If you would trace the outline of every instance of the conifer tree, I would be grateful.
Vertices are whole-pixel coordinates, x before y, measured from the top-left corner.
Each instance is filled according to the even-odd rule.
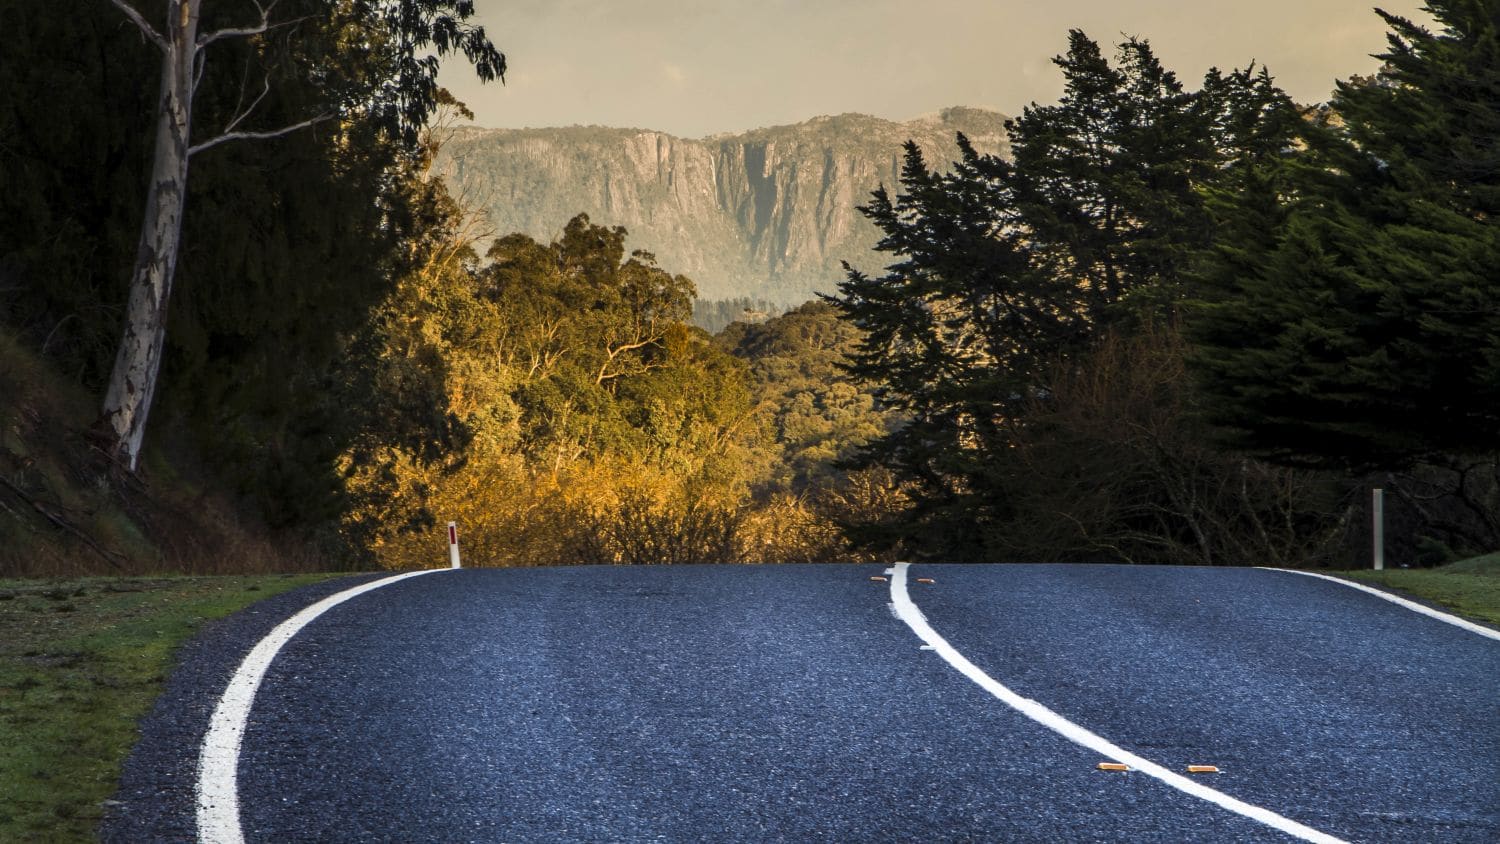
[[[950,558],[983,559],[986,526],[1005,516],[1010,488],[1001,464],[1025,422],[1023,408],[1050,391],[1047,379],[1058,363],[1086,354],[1095,337],[1124,320],[1171,310],[1181,297],[1182,271],[1208,240],[1201,190],[1224,177],[1252,139],[1262,144],[1270,122],[1291,106],[1264,74],[1211,72],[1202,91],[1189,93],[1158,61],[1147,43],[1133,38],[1121,45],[1114,66],[1082,32],[1073,31],[1067,54],[1054,60],[1065,76],[1065,93],[1058,105],[1030,107],[1009,124],[1013,161],[977,154],[961,135],[962,158],[947,175],[931,170],[916,145],[908,144],[896,199],[882,187],[863,211],[884,234],[876,249],[899,258],[876,278],[850,268],[834,304],[866,334],[849,367],[856,376],[877,385],[878,398],[909,421],[865,450],[863,461],[895,468],[921,490],[903,533],[938,538],[932,549]]]
[[[1382,12],[1391,29],[1385,69],[1374,79],[1341,83],[1326,114],[1302,130],[1304,152],[1267,158],[1247,169],[1241,191],[1214,202],[1220,241],[1202,276],[1202,300],[1188,325],[1199,350],[1193,359],[1219,420],[1252,449],[1289,463],[1398,467],[1436,454],[1491,451],[1500,416],[1500,298],[1500,230],[1495,223],[1500,184],[1500,52],[1494,4],[1475,0],[1434,0],[1428,7],[1443,28],[1436,33]]]

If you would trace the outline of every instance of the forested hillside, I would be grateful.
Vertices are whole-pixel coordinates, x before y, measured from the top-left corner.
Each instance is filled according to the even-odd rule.
[[[241,502],[243,521],[263,528],[333,566],[357,557],[336,530],[347,499],[335,459],[386,403],[350,378],[352,345],[395,283],[425,261],[432,192],[419,176],[423,154],[419,136],[438,100],[430,55],[473,47],[458,4],[446,2],[347,4],[292,0],[274,5],[274,20],[243,8],[192,2],[179,20],[155,4],[5,4],[0,7],[0,181],[0,331],[37,356],[66,386],[102,400],[117,358],[131,289],[164,290],[159,279],[132,286],[137,269],[161,265],[143,234],[153,162],[161,157],[155,126],[166,50],[191,25],[207,43],[191,81],[193,144],[240,133],[246,136],[193,152],[170,304],[155,415],[137,471],[120,463],[106,414],[65,420],[79,426],[72,474],[29,475],[37,447],[13,421],[1,463],[13,489],[0,518],[31,499],[76,523],[86,523],[95,505],[74,499],[69,490],[136,489],[169,497],[180,491],[162,455],[181,452],[206,465],[210,486]],[[169,548],[144,542],[133,567],[183,566]],[[152,517],[148,501],[120,530],[143,534]],[[45,545],[61,527],[50,525],[20,534]],[[5,395],[7,420],[24,420],[28,409]],[[90,569],[89,552],[64,541],[79,568]],[[27,543],[6,544],[3,554],[27,556]],[[496,58],[485,41],[475,59]]]
[[[835,500],[858,494],[859,481],[833,471],[831,463],[882,431],[883,414],[836,367],[859,334],[824,305],[810,305],[756,327],[737,322],[717,340],[689,324],[693,282],[659,267],[649,252],[628,252],[624,229],[601,227],[579,214],[550,245],[516,233],[492,243],[482,264],[454,228],[450,259],[431,264],[383,305],[366,359],[373,361],[367,379],[378,394],[407,396],[411,419],[429,413],[428,428],[407,432],[373,429],[341,458],[354,504],[344,526],[384,566],[420,565],[433,556],[433,518],[459,521],[470,558],[494,565],[851,560],[838,527]],[[443,449],[433,452],[419,434],[439,426],[447,433]]]
[[[6,61],[0,96],[0,152],[9,189],[0,199],[4,395],[0,399],[4,571],[15,573],[422,565],[442,557],[441,522],[459,520],[472,565],[760,559],[767,543],[747,551],[744,536],[778,456],[767,407],[746,365],[690,325],[695,283],[627,247],[627,233],[576,216],[554,243],[515,234],[480,244],[478,217],[454,201],[429,166],[463,107],[440,90],[392,76],[399,56],[344,52],[349,33],[380,34],[433,25],[431,20],[333,15],[312,1],[279,13],[320,12],[283,39],[213,42],[194,98],[199,133],[206,138],[243,115],[244,67],[262,75],[270,90],[244,127],[269,136],[236,138],[193,154],[157,401],[138,466],[119,455],[99,407],[120,343],[153,153],[151,92],[161,56],[149,33],[177,24],[144,16],[138,28],[121,9],[102,2],[79,13],[47,7],[5,8],[5,32],[26,35],[24,61]],[[209,8],[198,29],[210,34],[245,23]],[[344,107],[343,118],[272,132],[328,107]],[[778,528],[761,532],[797,544],[797,535]],[[419,8],[440,16],[449,8],[433,2]]]
[[[1314,565],[1365,561],[1370,486],[1388,490],[1390,558],[1421,564],[1500,547],[1500,474],[1489,434],[1498,424],[1494,130],[1500,123],[1500,32],[1479,5],[1434,1],[1439,33],[1394,18],[1382,74],[1341,84],[1324,105],[1292,104],[1265,68],[1212,72],[1190,86],[1138,38],[1109,49],[1074,31],[1056,61],[1065,93],[1014,118],[950,112],[919,127],[846,116],[716,140],[718,153],[663,136],[578,129],[595,144],[641,153],[599,173],[601,197],[546,193],[556,220],[543,235],[489,216],[465,173],[488,136],[452,129],[466,109],[434,83],[438,58],[472,62],[481,75],[503,73],[504,58],[457,2],[358,3],[288,0],[257,13],[187,0],[180,18],[103,2],[0,5],[0,515],[0,573],[424,566],[444,562],[443,522],[458,521],[470,565],[848,561],[894,558]],[[669,233],[688,220],[723,231],[771,279],[752,295],[694,277],[725,257],[685,253]],[[681,190],[702,201],[631,230],[590,210],[666,209]],[[783,299],[839,258],[841,282],[819,301]],[[547,180],[519,165],[493,190],[548,193]],[[541,159],[569,158],[544,134],[503,134]],[[159,82],[174,44],[198,57],[166,68],[189,102]],[[158,101],[192,108],[189,123],[160,126]],[[972,117],[983,138],[953,131]]]

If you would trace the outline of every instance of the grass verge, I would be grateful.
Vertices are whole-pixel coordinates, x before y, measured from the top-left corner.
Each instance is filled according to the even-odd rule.
[[[137,724],[161,692],[177,649],[206,620],[222,617],[263,598],[336,575],[321,574],[208,577],[100,578],[0,581],[0,841],[94,841],[105,802],[116,789],[122,765],[137,737]]]
[[[1369,570],[1338,572],[1341,576],[1362,582],[1377,585],[1443,606],[1464,618],[1500,627],[1500,552],[1459,561],[1436,569],[1387,569],[1379,571]]]

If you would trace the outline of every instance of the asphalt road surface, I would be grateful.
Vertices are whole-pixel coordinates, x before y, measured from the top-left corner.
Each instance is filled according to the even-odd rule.
[[[645,841],[1500,841],[1500,643],[1335,583],[1268,570],[1105,566],[912,566],[884,575],[878,566],[683,566],[441,571],[387,583],[347,599],[308,622],[270,659],[231,761],[231,799],[203,793],[204,738],[232,676],[256,643],[299,610],[362,581],[348,579],[277,597],[212,627],[191,644],[132,756],[103,836],[108,842],[169,840],[478,842]],[[234,805],[231,828],[204,828],[199,804]],[[1126,758],[1168,773],[1098,770]],[[1218,773],[1186,774],[1186,765],[1216,765]]]

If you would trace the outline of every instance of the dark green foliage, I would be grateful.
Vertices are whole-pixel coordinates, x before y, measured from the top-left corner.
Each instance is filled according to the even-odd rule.
[[[466,52],[483,78],[503,73],[503,58],[463,21],[471,2],[330,4],[324,0],[282,0],[276,19],[299,21],[259,39],[224,38],[209,47],[195,102],[195,140],[212,138],[267,81],[271,90],[242,129],[263,132],[339,109],[345,117],[271,140],[230,142],[194,155],[160,397],[164,426],[192,429],[220,475],[257,502],[273,525],[306,528],[328,523],[343,506],[335,458],[370,418],[349,402],[348,360],[372,307],[384,299],[434,218],[414,180],[424,151],[414,145],[416,133],[440,100],[428,52]],[[140,225],[160,55],[109,2],[77,4],[0,3],[0,239],[0,320],[20,338],[90,389],[99,389],[113,359]],[[234,4],[205,4],[204,30],[253,23],[253,9]]]
[[[1189,93],[1155,58],[1145,41],[1125,41],[1113,67],[1084,34],[1074,31],[1068,54],[1055,60],[1065,76],[1065,95],[1056,106],[1033,106],[1009,124],[1013,161],[977,154],[960,138],[963,158],[948,175],[931,171],[916,145],[908,145],[897,200],[881,189],[863,211],[885,233],[877,250],[900,257],[878,278],[851,269],[834,303],[866,335],[851,361],[851,373],[873,384],[881,401],[909,419],[904,426],[869,446],[862,461],[890,466],[920,485],[907,532],[927,538],[926,553],[961,559],[988,559],[986,536],[1013,516],[1016,490],[1007,467],[1031,405],[1050,396],[1058,363],[1084,359],[1106,330],[1171,316],[1182,295],[1183,272],[1212,234],[1203,219],[1203,191],[1233,172],[1233,163],[1284,138],[1290,104],[1263,72],[1209,73],[1200,92]]]
[[[1064,309],[1093,324],[1108,307],[1139,286],[1174,277],[1186,253],[1206,235],[1193,187],[1209,177],[1218,160],[1205,124],[1204,102],[1185,92],[1173,74],[1163,69],[1144,41],[1129,40],[1120,46],[1119,69],[1112,68],[1091,40],[1073,30],[1068,54],[1056,60],[1068,83],[1063,98],[1056,106],[1031,106],[1011,125],[1015,167],[1008,175],[1014,213],[1029,231],[1031,265],[1051,279],[1071,278],[1077,299]]]
[[[874,385],[875,398],[902,416],[906,423],[869,446],[863,464],[888,466],[918,481],[926,495],[918,501],[917,523],[957,516],[976,499],[988,503],[966,531],[944,531],[945,539],[978,541],[973,529],[1004,505],[1001,492],[989,486],[983,468],[1004,445],[999,423],[1003,407],[1024,395],[1032,343],[1043,337],[1062,338],[1074,333],[1074,315],[1049,307],[1041,276],[1031,272],[1014,233],[1005,231],[1000,215],[1007,201],[996,197],[1005,187],[978,174],[987,169],[1002,175],[1011,171],[1007,163],[966,152],[963,174],[945,178],[928,170],[918,147],[908,144],[902,175],[903,194],[894,203],[882,187],[864,211],[885,234],[877,249],[905,257],[876,279],[851,269],[835,304],[864,335],[852,357],[851,374]],[[945,541],[945,553],[971,556],[981,553],[977,546],[956,550],[954,543]]]
[[[375,122],[390,131],[409,148],[417,146],[421,132],[438,106],[437,76],[441,57],[462,52],[480,79],[487,82],[504,77],[507,59],[492,44],[482,28],[465,22],[474,14],[474,0],[363,0],[355,4],[354,15],[363,19],[366,29],[385,34],[389,41],[386,61],[394,63],[394,68],[384,67],[388,82],[372,100],[370,110]],[[422,54],[428,47],[435,51]]]
[[[1377,78],[1340,84],[1330,108],[1302,130],[1302,151],[1269,157],[1247,168],[1236,193],[1218,196],[1213,208],[1220,234],[1217,250],[1203,272],[1203,300],[1188,323],[1199,350],[1194,359],[1218,418],[1245,446],[1285,462],[1361,467],[1399,467],[1443,453],[1491,453],[1500,421],[1500,257],[1500,229],[1494,224],[1500,187],[1500,49],[1493,4],[1452,0],[1429,4],[1444,29],[1436,34],[1386,14],[1392,30],[1386,68]]]
[[[517,368],[521,384],[514,397],[522,412],[523,449],[531,461],[542,462],[562,454],[566,463],[585,455],[620,453],[660,459],[680,444],[680,431],[670,430],[685,421],[659,411],[705,395],[684,383],[694,369],[719,365],[701,357],[685,333],[693,296],[692,281],[659,268],[650,254],[638,251],[626,258],[623,228],[593,226],[586,215],[578,215],[566,226],[559,240],[546,247],[521,234],[501,238],[488,252],[493,262],[476,279],[483,296],[499,309],[505,328],[501,357]]]
[[[837,309],[825,302],[810,302],[761,324],[734,323],[716,338],[716,344],[749,363],[756,403],[769,414],[772,440],[778,453],[770,465],[770,476],[761,481],[762,493],[776,490],[802,494],[814,486],[839,482],[837,464],[853,456],[859,447],[891,430],[893,415],[878,410],[871,390],[860,385],[841,367],[846,357],[856,350],[861,333],[848,322],[839,318]]]
[[[88,3],[65,9],[56,4],[0,3],[0,30],[5,60],[0,62],[0,316],[30,347],[43,350],[63,371],[97,387],[111,359],[123,317],[124,289],[133,257],[145,192],[146,140],[155,98],[155,50],[127,25],[121,27],[119,12],[105,3]]]

